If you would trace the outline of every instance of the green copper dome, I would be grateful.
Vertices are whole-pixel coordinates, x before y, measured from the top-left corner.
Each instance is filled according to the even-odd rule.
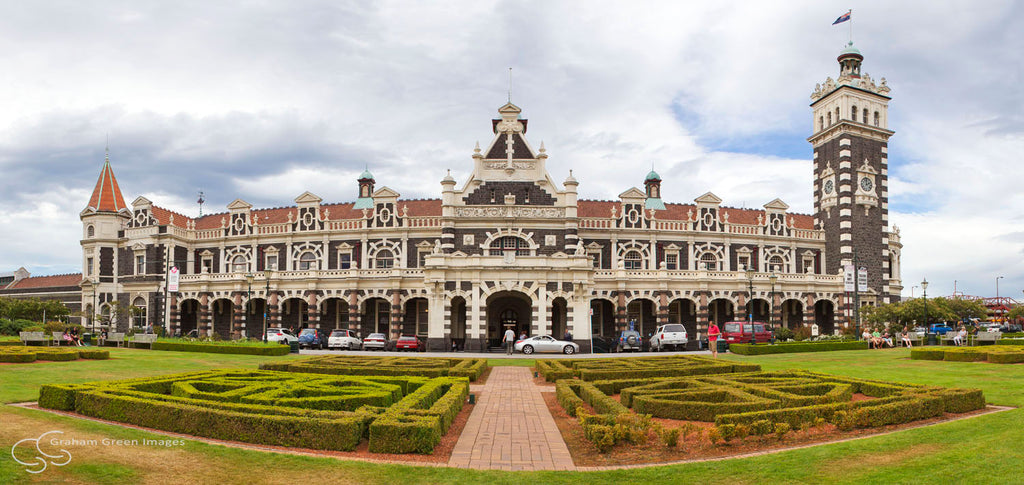
[[[850,54],[862,56],[861,52],[855,47],[853,45],[852,41],[847,44],[845,49],[838,55],[842,56]]]
[[[651,170],[647,175],[645,179],[645,181],[654,180],[660,181],[662,180],[659,174],[653,170]]]
[[[374,179],[374,178],[371,172],[370,173],[368,169],[365,170],[360,174],[359,179]]]

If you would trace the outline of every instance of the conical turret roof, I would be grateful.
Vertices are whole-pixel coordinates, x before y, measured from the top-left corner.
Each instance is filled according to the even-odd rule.
[[[105,160],[102,170],[94,190],[88,204],[89,207],[101,212],[117,212],[128,207],[125,203],[120,189],[110,164],[108,156]]]

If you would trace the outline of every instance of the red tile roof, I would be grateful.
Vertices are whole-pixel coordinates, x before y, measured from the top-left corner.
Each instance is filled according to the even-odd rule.
[[[153,216],[157,219],[159,224],[166,225],[170,223],[170,214],[174,215],[174,226],[186,228],[189,221],[195,222],[197,230],[221,228],[221,219],[229,220],[229,213],[225,212],[209,214],[197,219],[191,218],[175,212],[154,205],[152,211]],[[397,204],[398,212],[402,213],[403,208],[408,208],[408,217],[441,216],[441,199],[414,199],[412,200],[399,200]],[[257,219],[260,225],[288,223],[288,214],[291,213],[293,221],[298,219],[298,208],[295,206],[252,210],[252,216]],[[359,209],[353,209],[354,202],[321,205],[321,213],[329,220],[350,220],[363,218],[363,211]]]
[[[83,278],[82,272],[81,273],[67,274],[55,275],[32,277],[26,278],[16,282],[7,289],[49,288],[56,287],[62,287],[77,286],[82,282]]]
[[[105,162],[93,193],[87,206],[93,208],[98,211],[111,212],[116,212],[127,207],[124,201],[122,194],[115,177],[108,158]]]

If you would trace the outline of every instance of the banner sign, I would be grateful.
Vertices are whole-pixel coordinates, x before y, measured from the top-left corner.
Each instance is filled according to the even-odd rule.
[[[854,269],[853,265],[849,264],[844,266],[844,291],[849,292],[853,292],[855,285],[854,279],[855,281]]]
[[[862,267],[858,268],[857,281],[858,292],[866,292],[868,289],[868,273],[866,267]]]
[[[179,269],[175,266],[170,269],[168,279],[167,288],[169,292],[177,292],[179,287]]]

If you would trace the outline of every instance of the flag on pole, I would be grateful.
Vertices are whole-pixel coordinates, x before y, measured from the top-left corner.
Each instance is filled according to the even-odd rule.
[[[849,21],[851,18],[852,10],[851,10],[837,18],[833,23],[832,25],[835,25],[844,22]]]

